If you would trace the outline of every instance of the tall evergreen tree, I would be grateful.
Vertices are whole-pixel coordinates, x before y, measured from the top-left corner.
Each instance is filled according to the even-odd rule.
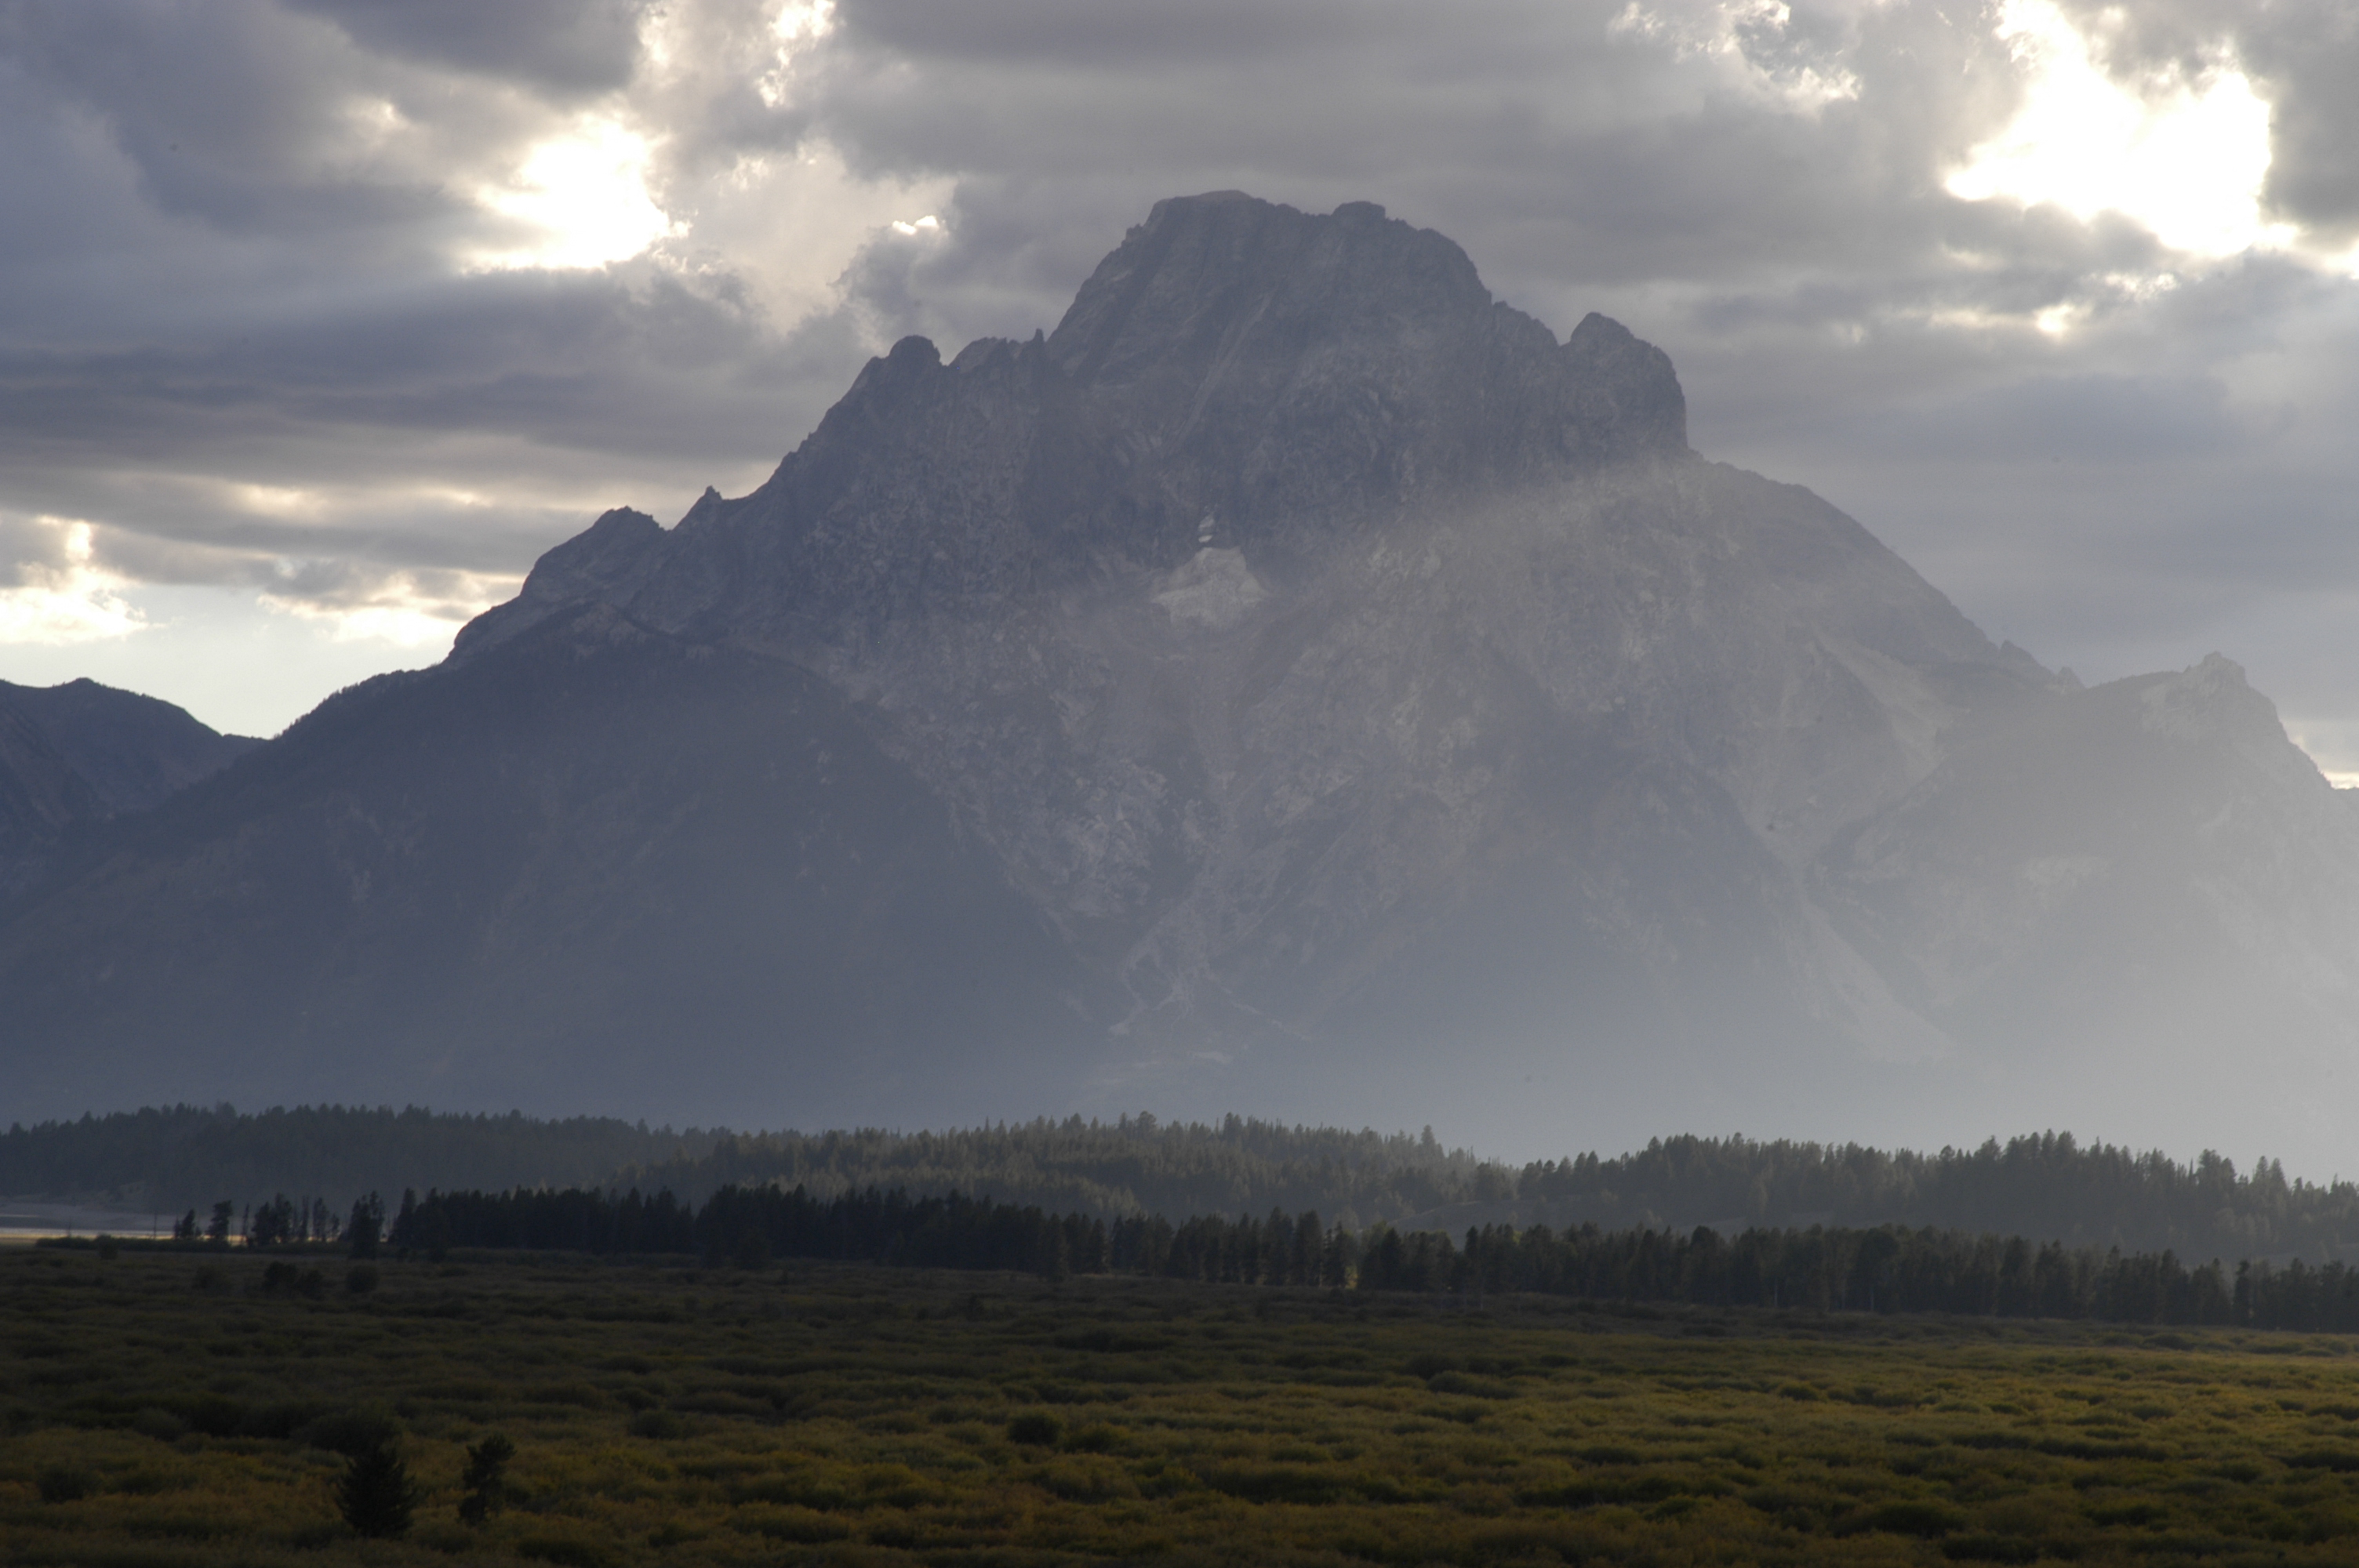
[[[409,1528],[419,1498],[394,1440],[388,1439],[363,1449],[350,1459],[338,1488],[338,1509],[348,1526],[367,1539],[401,1536]]]
[[[355,1260],[371,1260],[377,1256],[384,1227],[384,1206],[378,1195],[373,1192],[354,1201],[345,1229],[349,1256]]]

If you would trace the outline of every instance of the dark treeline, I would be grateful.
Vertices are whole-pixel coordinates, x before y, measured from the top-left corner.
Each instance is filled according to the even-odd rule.
[[[1644,1150],[1608,1161],[1591,1156],[1525,1166],[1516,1180],[1517,1222],[1595,1223],[1604,1227],[1715,1225],[1725,1231],[1750,1226],[1907,1226],[2058,1238],[2067,1243],[2194,1256],[2334,1258],[2347,1248],[2359,1252],[2359,1186],[2342,1179],[2323,1185],[2288,1179],[2280,1164],[2264,1158],[2242,1174],[2231,1160],[2208,1152],[2190,1162],[2051,1132],[1928,1154],[1846,1145],[1684,1137],[1653,1141]]]
[[[1162,1122],[1147,1114],[1098,1122],[1076,1117],[940,1132],[679,1132],[592,1118],[563,1121],[320,1108],[247,1114],[179,1107],[0,1132],[0,1193],[113,1198],[161,1214],[206,1206],[227,1193],[315,1193],[338,1208],[366,1191],[591,1187],[671,1192],[694,1204],[729,1186],[800,1187],[823,1197],[875,1186],[925,1195],[987,1192],[1006,1202],[1103,1217],[1316,1210],[1356,1231],[1376,1223],[1453,1232],[1485,1224],[1625,1229],[1874,1227],[1886,1225],[2054,1238],[2067,1244],[2182,1255],[2333,1260],[2359,1256],[2359,1185],[2294,1181],[2267,1159],[2245,1171],[2214,1153],[2187,1162],[2052,1132],[1930,1153],[1803,1142],[1676,1137],[1617,1157],[1586,1154],[1512,1167],[1445,1146],[1432,1137],[1288,1126],[1232,1116],[1215,1124]]]
[[[1753,1228],[1728,1238],[1712,1229],[1474,1227],[1461,1244],[1443,1232],[1324,1226],[1315,1212],[1170,1221],[1156,1215],[1107,1218],[952,1194],[936,1198],[868,1188],[822,1199],[803,1189],[727,1187],[696,1206],[673,1196],[584,1190],[407,1195],[386,1240],[398,1250],[439,1253],[453,1248],[572,1250],[601,1254],[693,1254],[716,1266],[760,1267],[777,1259],[814,1259],[950,1269],[1141,1275],[1229,1283],[1455,1294],[1531,1292],[1603,1302],[2093,1320],[2151,1325],[2239,1325],[2320,1332],[2359,1332],[2359,1271],[2341,1264],[2187,1263],[2171,1252],[2135,1253],[1923,1227]]]
[[[1050,1216],[1036,1207],[951,1195],[930,1198],[870,1189],[821,1200],[799,1189],[730,1187],[713,1195],[701,1206],[685,1204],[667,1190],[653,1196],[585,1190],[429,1193],[422,1202],[407,1193],[385,1240],[398,1252],[439,1254],[451,1248],[584,1251],[595,1255],[696,1254],[713,1263],[756,1268],[774,1258],[800,1258],[927,1267],[1038,1272],[1104,1271],[1110,1265],[1105,1221],[1088,1216]]]
[[[2262,1159],[2246,1173],[2216,1153],[2186,1162],[2051,1132],[1930,1153],[1805,1142],[1675,1137],[1615,1158],[1591,1154],[1514,1166],[1482,1161],[1423,1137],[1296,1128],[1232,1117],[1216,1126],[1162,1123],[1142,1116],[1108,1123],[1071,1119],[942,1133],[791,1133],[722,1138],[710,1152],[627,1173],[627,1180],[701,1197],[727,1185],[767,1183],[830,1194],[877,1184],[918,1192],[990,1191],[1010,1200],[1099,1215],[1235,1213],[1315,1208],[1355,1228],[1378,1222],[1452,1232],[1481,1223],[1658,1229],[1906,1226],[2057,1238],[2067,1244],[2200,1256],[2333,1259],[2359,1249],[2359,1185],[2290,1181],[2277,1163]]]
[[[698,1198],[732,1185],[801,1186],[822,1196],[875,1185],[930,1194],[988,1191],[1010,1201],[1110,1217],[1155,1213],[1175,1219],[1196,1214],[1313,1207],[1356,1223],[1403,1219],[1451,1203],[1513,1195],[1513,1170],[1442,1145],[1428,1129],[1420,1135],[1284,1125],[1231,1115],[1217,1124],[1167,1122],[1143,1113],[1105,1121],[1072,1117],[939,1132],[835,1131],[743,1134],[720,1139],[711,1150],[618,1173],[617,1184],[669,1189]]]
[[[226,1194],[314,1192],[339,1210],[370,1190],[408,1186],[484,1187],[603,1184],[616,1171],[634,1164],[709,1154],[719,1135],[649,1129],[614,1119],[538,1119],[521,1115],[466,1115],[385,1108],[303,1107],[243,1114],[226,1104],[209,1108],[185,1105],[22,1126],[0,1131],[0,1194],[85,1200],[162,1215],[207,1206]]]

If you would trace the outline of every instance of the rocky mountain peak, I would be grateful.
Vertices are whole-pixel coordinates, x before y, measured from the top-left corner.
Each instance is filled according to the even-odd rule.
[[[1050,358],[1069,374],[1103,392],[1164,384],[1198,388],[1252,338],[1252,357],[1266,364],[1332,348],[1341,338],[1432,343],[1451,333],[1478,337],[1487,332],[1494,302],[1462,249],[1442,236],[1386,217],[1381,206],[1355,201],[1322,217],[1231,192],[1162,200],[1095,269],[1047,342]]]
[[[626,598],[663,554],[667,533],[652,515],[628,507],[616,507],[601,515],[589,529],[543,554],[528,575],[516,599],[478,617],[462,628],[454,640],[453,657],[462,659],[528,626],[567,606],[584,602],[613,603]],[[690,517],[720,498],[710,486]]]
[[[1356,201],[1323,216],[1224,191],[1162,201],[1093,273],[1053,332],[1029,341],[977,340],[947,363],[930,341],[908,337],[864,369],[848,393],[758,492],[732,502],[708,492],[669,534],[623,510],[544,557],[520,597],[467,629],[457,651],[468,658],[571,601],[599,598],[667,629],[803,647],[954,602],[995,602],[1128,571],[1169,572],[1201,549],[1207,529],[1262,581],[1301,580],[1341,542],[1444,501],[1502,492],[1620,464],[1687,458],[1684,400],[1669,357],[1606,318],[1591,314],[1561,345],[1542,323],[1494,299],[1460,246]],[[974,455],[951,480],[943,463],[951,453]]]
[[[1538,321],[1492,298],[1465,252],[1442,235],[1390,218],[1375,203],[1351,202],[1324,216],[1223,192],[1162,201],[1095,270],[1045,346],[1049,362],[1072,380],[1086,427],[1114,449],[1139,452],[1128,482],[1142,505],[1167,501],[1180,524],[1209,513],[1230,525],[1248,557],[1302,557],[1336,528],[1454,492],[1521,483],[1620,459],[1685,453],[1685,405],[1669,358],[1603,317],[1592,315],[1563,346]]]
[[[2242,665],[2215,651],[2185,671],[2136,678],[2137,724],[2143,731],[2187,745],[2227,750],[2297,799],[2321,795],[2330,788],[2312,760],[2288,739],[2274,702],[2250,686]]]

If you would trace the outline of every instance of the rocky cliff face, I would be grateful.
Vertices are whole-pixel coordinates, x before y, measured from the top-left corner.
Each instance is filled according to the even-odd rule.
[[[0,932],[0,979],[59,968],[15,1039],[71,1029],[95,1050],[129,1031],[166,931],[274,909],[298,882],[317,895],[286,1007],[338,1022],[290,1064],[383,1043],[373,1072],[432,1059],[448,1103],[488,1096],[606,1107],[590,1086],[663,1042],[697,1042],[701,1072],[648,1078],[658,1113],[810,1123],[915,1116],[912,1085],[954,1083],[953,1117],[1130,1103],[1454,1125],[1530,1145],[1702,1125],[1915,1137],[1964,1136],[1916,1113],[1986,1103],[1995,1126],[2074,1117],[2071,1105],[2009,1108],[2002,1060],[2205,995],[2212,1017],[2300,1019],[2306,1062],[2348,1050],[2328,1025],[2359,957],[2354,819],[2227,665],[2083,693],[1984,634],[1866,532],[1812,495],[1697,457],[1666,356],[1595,315],[1566,339],[1491,298],[1457,247],[1358,203],[1316,217],[1230,193],[1164,202],[1098,267],[1054,332],[940,354],[914,339],[876,362],[766,485],[734,501],[708,492],[673,528],[622,509],[544,557],[517,599],[468,627],[447,666],[306,723],[255,770]],[[918,827],[842,827],[753,736],[803,737]],[[690,909],[697,878],[735,860],[817,900],[720,903],[687,946],[646,943],[649,908]],[[74,989],[72,952],[31,934],[73,924],[115,954],[105,997]],[[665,730],[660,693],[728,669],[703,730]],[[510,849],[449,859],[474,800],[499,801]],[[255,1022],[238,983],[206,1004],[229,1031],[295,1038],[293,1022]],[[517,741],[453,716],[559,688],[582,697],[515,708]],[[2090,1053],[2092,1107],[2146,1024]],[[897,989],[933,998],[921,1020],[874,1005]],[[234,845],[300,842],[265,871]],[[362,757],[399,755],[397,800]],[[645,697],[602,708],[600,681]]]

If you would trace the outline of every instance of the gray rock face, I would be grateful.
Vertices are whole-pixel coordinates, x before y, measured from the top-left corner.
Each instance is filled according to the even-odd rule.
[[[1028,343],[980,340],[945,366],[930,342],[911,338],[869,366],[818,430],[759,492],[733,503],[709,492],[669,535],[636,513],[618,512],[543,559],[520,597],[468,629],[458,652],[470,657],[558,604],[594,595],[668,631],[755,640],[788,652],[908,613],[955,612],[1184,563],[1207,541],[1245,552],[1256,572],[1289,583],[1316,573],[1337,544],[1442,502],[1556,480],[1620,460],[1684,455],[1685,406],[1667,356],[1595,315],[1560,346],[1538,321],[1493,301],[1458,246],[1356,203],[1323,219],[1224,192],[1162,204],[1097,268],[1054,333]]]
[[[2359,813],[2332,793],[2226,662],[2084,692],[1987,637],[1864,529],[1812,495],[1697,457],[1670,362],[1614,322],[1591,315],[1565,340],[1490,297],[1462,251],[1359,203],[1317,217],[1228,193],[1164,202],[1097,268],[1053,333],[970,344],[951,362],[914,338],[878,360],[760,490],[732,501],[709,491],[672,529],[622,509],[542,558],[518,598],[468,627],[445,668],[351,700],[277,744],[251,782],[179,806],[101,871],[0,928],[0,985],[45,977],[14,1038],[70,1030],[94,1053],[130,1033],[173,922],[234,929],[307,885],[297,994],[334,1036],[215,997],[223,1037],[304,1038],[327,1095],[336,1051],[436,1061],[440,1104],[501,1096],[591,1109],[603,1062],[658,1114],[805,1124],[915,1117],[919,1085],[946,1085],[955,1117],[1129,1105],[1444,1126],[1520,1148],[1618,1143],[1673,1126],[1940,1141],[2052,1122],[2103,1135],[2229,1140],[2282,1121],[2235,1085],[2181,1093],[2265,1019],[2281,1084],[2350,1059],[2349,996],[2359,964]],[[687,948],[631,942],[657,890],[677,908],[734,844],[809,901],[734,903]],[[749,773],[737,734],[803,734],[923,830],[865,822],[797,770]],[[686,693],[725,667],[728,716],[648,743],[668,683]],[[530,852],[440,853],[470,816],[464,773]],[[115,944],[103,1007],[46,930]],[[641,1073],[628,1040],[697,1040],[696,1073]],[[535,713],[529,747],[454,717],[486,703]],[[932,999],[919,1018],[875,1003],[897,989]],[[263,867],[230,845],[301,844]],[[813,965],[814,933],[840,919],[848,934]]]

